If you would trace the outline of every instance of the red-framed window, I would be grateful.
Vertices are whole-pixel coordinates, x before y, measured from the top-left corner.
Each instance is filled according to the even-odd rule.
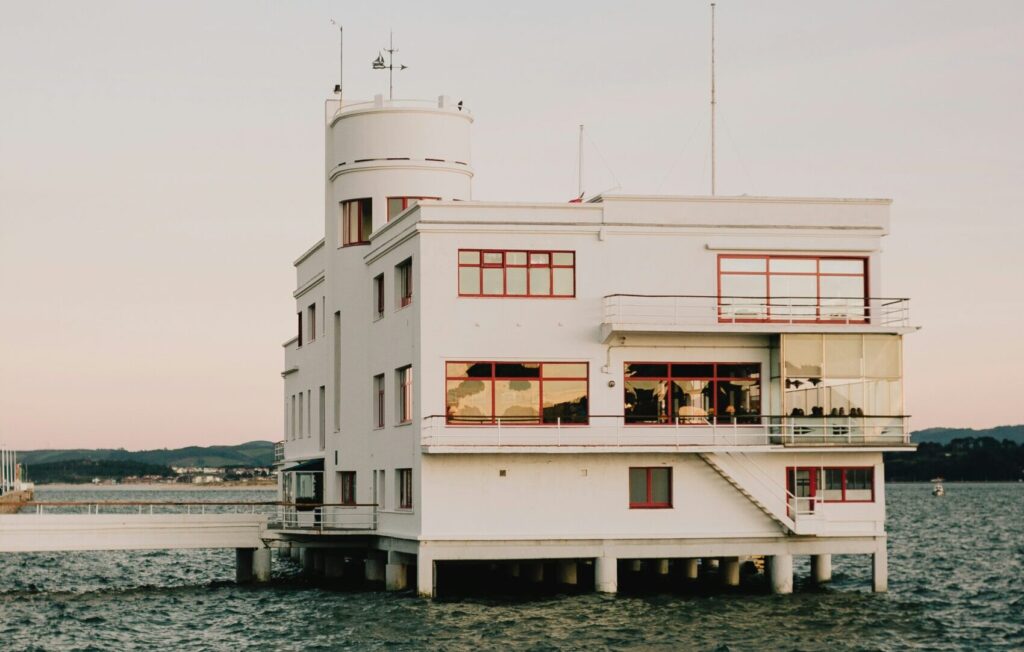
[[[379,374],[374,377],[373,385],[374,403],[374,420],[376,428],[383,428],[385,424],[385,381],[384,374]]]
[[[823,502],[868,503],[875,501],[874,480],[874,467],[843,467],[827,466],[825,467],[787,467],[786,473],[787,491],[798,500],[812,504],[819,500]]]
[[[629,507],[633,509],[672,508],[672,467],[629,467]]]
[[[342,215],[342,246],[363,244],[367,244],[372,230],[372,200],[368,198],[345,201],[341,203]]]
[[[344,471],[340,473],[341,484],[340,503],[344,505],[354,505],[357,503],[356,494],[356,471]]]
[[[761,408],[761,363],[713,363],[625,362],[624,367],[624,412],[626,424],[661,424],[700,425],[716,419],[720,423],[759,423]]]
[[[390,222],[392,218],[398,215],[414,204],[421,200],[431,199],[436,200],[440,198],[436,197],[419,197],[406,196],[402,197],[387,197],[387,220]]]
[[[862,257],[802,256],[792,255],[720,254],[718,258],[718,276],[719,318],[723,321],[749,321],[864,322],[868,317],[867,259]]]
[[[544,297],[571,298],[575,296],[575,255],[574,251],[492,250],[463,249],[458,252],[458,290],[461,297]]]
[[[413,370],[411,366],[407,366],[396,370],[399,394],[398,409],[398,424],[411,423],[413,410]]]
[[[446,421],[451,424],[489,425],[494,424],[588,424],[588,362],[516,362],[446,362]]]
[[[404,469],[396,469],[396,475],[398,499],[398,509],[413,509],[413,494],[412,469],[406,468]]]
[[[399,306],[403,307],[412,303],[413,291],[413,275],[412,260],[411,258],[399,263],[396,267],[396,284],[398,292]]]
[[[379,319],[384,316],[384,274],[379,274],[373,278],[373,319]]]

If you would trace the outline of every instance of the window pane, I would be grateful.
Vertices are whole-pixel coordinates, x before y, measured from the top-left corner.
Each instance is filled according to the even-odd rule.
[[[738,272],[766,272],[766,259],[762,257],[746,258],[720,257],[720,267],[723,272],[727,272],[731,271]]]
[[[785,370],[787,377],[812,376],[821,378],[822,374],[823,355],[822,348],[822,335],[783,335],[785,354]]]
[[[506,269],[506,294],[516,296],[523,296],[527,294],[527,270],[524,266],[520,268],[512,267]]]
[[[712,382],[708,380],[674,380],[672,384],[673,398],[672,414],[679,418],[679,422],[683,424],[697,424],[706,423],[706,419],[713,411],[713,405]]]
[[[668,364],[627,363],[625,366],[625,377],[650,377],[663,378],[668,376]]]
[[[862,374],[862,357],[863,353],[862,346],[863,340],[861,335],[824,335],[825,359],[824,368],[828,378],[860,378]]]
[[[798,318],[806,318],[813,319],[817,317],[817,276],[773,275],[769,277],[769,283],[771,298],[771,317]]]
[[[846,469],[846,501],[870,501],[872,497],[873,469]]]
[[[403,208],[403,198],[390,198],[387,200],[388,220],[392,219],[395,216],[402,212]]]
[[[539,421],[540,392],[540,383],[536,380],[521,379],[523,380],[513,380],[495,381],[495,415],[505,423],[535,423]]]
[[[561,265],[570,266],[574,264],[574,253],[570,252],[558,252],[552,254],[552,265]]]
[[[668,421],[668,407],[667,403],[668,381],[664,380],[632,380],[626,379],[625,384],[624,412],[627,423]]]
[[[553,294],[561,296],[572,296],[574,293],[574,268],[556,268],[552,269],[554,290]]]
[[[491,421],[491,404],[492,392],[491,381],[487,380],[456,380],[446,382],[446,412],[448,421],[454,423],[476,423],[484,421]]]
[[[540,365],[537,363],[496,363],[495,368],[495,377],[518,378],[540,378]]]
[[[672,376],[678,378],[710,378],[714,376],[714,366],[710,364],[672,364]]]
[[[474,363],[450,362],[446,364],[446,373],[448,377],[490,377],[492,368],[491,363]]]
[[[767,296],[767,292],[766,277],[758,275],[723,275],[721,278],[721,293],[722,297],[747,297],[762,298]]]
[[[459,251],[459,264],[480,264],[480,251]]]
[[[587,364],[583,363],[544,363],[543,368],[543,374],[544,378],[587,378]]]
[[[642,504],[647,502],[647,468],[629,468],[629,502],[632,504]]]
[[[863,277],[857,276],[822,276],[820,279],[820,293],[822,298],[846,298],[863,299],[865,294],[864,289],[864,281]]]
[[[837,501],[842,500],[842,469],[824,469],[823,487],[820,492],[824,500]]]
[[[820,260],[820,272],[824,274],[834,273],[849,274],[857,274],[864,275],[865,261],[862,259],[849,260],[851,259],[832,259],[824,258]]]
[[[529,257],[531,265],[547,265],[550,261],[550,257],[548,253],[543,253],[531,252]]]
[[[480,294],[480,270],[476,267],[461,267],[459,270],[459,294],[472,295]]]
[[[527,257],[526,252],[506,252],[506,265],[521,265],[525,266],[527,263]]]
[[[769,261],[769,270],[773,273],[804,273],[815,274],[817,271],[817,259],[785,258],[774,258]]]
[[[758,381],[746,380],[735,380],[733,381],[719,381],[716,386],[717,400],[717,409],[720,416],[728,417],[760,414],[760,386]]]
[[[759,378],[760,374],[760,365],[755,363],[739,363],[733,364],[717,364],[717,376],[731,378]]]
[[[871,335],[864,338],[865,356],[866,363],[865,368],[866,376],[875,377],[900,378],[900,337],[893,335]]]
[[[667,468],[655,468],[651,470],[651,491],[653,503],[667,504],[671,503],[671,469]]]
[[[499,295],[503,294],[504,288],[503,284],[504,272],[503,268],[489,268],[485,267],[483,270],[483,294],[488,295]]]
[[[529,267],[530,277],[530,295],[551,295],[551,269],[546,267]]]
[[[543,383],[544,423],[556,423],[560,419],[562,423],[586,423],[588,416],[587,382],[583,380],[545,380]]]
[[[483,255],[483,260],[484,264],[502,264],[503,260],[503,254],[500,252],[485,252]]]

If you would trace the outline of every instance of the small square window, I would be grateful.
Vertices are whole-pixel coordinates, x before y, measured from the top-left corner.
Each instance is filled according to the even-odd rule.
[[[672,508],[672,469],[668,467],[631,467],[629,471],[629,508]]]

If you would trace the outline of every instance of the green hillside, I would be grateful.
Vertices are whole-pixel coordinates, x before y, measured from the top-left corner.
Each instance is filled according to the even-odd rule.
[[[1019,444],[1024,444],[1024,425],[1006,425],[987,429],[976,430],[969,428],[945,428],[939,427],[920,430],[912,433],[912,441],[916,443],[931,442],[929,443],[948,444],[956,439],[991,437],[999,441],[1009,440]]]
[[[161,466],[208,466],[212,467],[235,466],[270,466],[273,462],[273,443],[268,441],[254,441],[231,446],[210,446],[206,447],[194,446],[176,449],[162,449],[139,451],[128,451],[124,449],[76,449],[23,451],[18,453],[19,461],[29,467],[40,464],[49,464],[74,460],[112,461],[131,462]]]

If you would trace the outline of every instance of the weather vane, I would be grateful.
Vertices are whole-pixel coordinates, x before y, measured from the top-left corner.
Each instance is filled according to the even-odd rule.
[[[382,53],[379,52],[378,56],[372,63],[373,70],[388,70],[389,76],[389,100],[393,99],[393,71],[396,69],[400,71],[404,70],[408,67],[404,65],[395,65],[393,59],[393,54],[399,51],[393,48],[393,32],[389,32],[389,47],[383,51],[388,53],[388,60],[386,64]]]

